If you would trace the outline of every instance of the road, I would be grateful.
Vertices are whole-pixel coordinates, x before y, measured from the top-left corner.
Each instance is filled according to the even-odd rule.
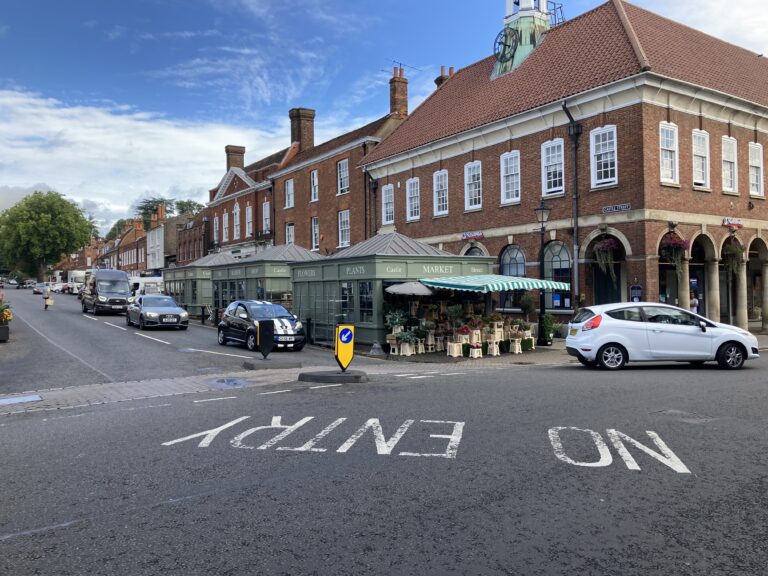
[[[759,359],[738,373],[685,365],[632,367],[616,375],[570,363],[532,366],[468,363],[446,366],[371,364],[371,382],[322,388],[284,377],[241,387],[66,409],[0,416],[0,498],[0,573],[18,575],[321,574],[728,575],[765,575],[768,562],[768,497],[765,489],[766,359]],[[128,341],[146,347],[144,339],[72,314],[70,321]],[[184,338],[207,332],[190,329],[189,333],[164,333],[174,357]],[[120,364],[107,360],[95,367],[105,371]]]

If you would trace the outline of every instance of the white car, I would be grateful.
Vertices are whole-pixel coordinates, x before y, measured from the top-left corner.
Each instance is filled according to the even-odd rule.
[[[740,369],[746,360],[759,357],[757,338],[749,332],[734,326],[715,322],[686,310],[671,305],[649,302],[625,302],[612,304],[591,306],[580,309],[569,324],[566,345],[567,352],[586,366],[597,366],[612,370],[621,369],[628,362],[682,361],[698,364],[716,360],[721,368]]]

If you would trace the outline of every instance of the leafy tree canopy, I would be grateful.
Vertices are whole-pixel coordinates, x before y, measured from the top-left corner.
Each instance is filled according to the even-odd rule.
[[[110,240],[114,240],[121,232],[125,223],[125,219],[118,219],[113,225],[107,234],[105,240],[109,241]]]
[[[64,254],[76,252],[89,242],[91,226],[79,207],[56,192],[44,192],[36,191],[0,215],[0,251],[7,261],[23,263],[25,268],[33,268],[36,272],[38,280],[42,281],[47,264],[58,262]]]
[[[167,215],[173,215],[175,202],[174,199],[171,199],[159,197],[153,197],[151,198],[143,199],[138,204],[135,212],[136,216],[141,217],[143,221],[145,230],[149,230],[150,224],[150,217],[152,213],[156,211],[158,206],[162,204],[165,206],[165,211]]]
[[[201,211],[204,207],[204,205],[193,200],[180,200],[175,202],[175,208],[177,213],[180,214],[190,213],[194,215]]]

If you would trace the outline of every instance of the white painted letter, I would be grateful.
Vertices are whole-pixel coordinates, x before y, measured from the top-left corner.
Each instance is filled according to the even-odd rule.
[[[326,448],[314,448],[315,445],[332,431],[346,420],[346,418],[339,418],[332,423],[310,440],[303,445],[297,448],[289,447],[278,447],[277,450],[294,451],[326,452]]]
[[[612,456],[608,447],[599,433],[588,429],[581,429],[574,427],[553,427],[548,432],[549,438],[557,458],[564,462],[578,466],[591,467],[603,467],[611,465],[612,461]],[[570,458],[565,454],[559,434],[561,430],[571,430],[579,432],[586,432],[590,435],[599,452],[600,458],[597,462],[578,462]]]
[[[662,452],[660,454],[651,449],[623,433],[614,429],[607,429],[607,433],[613,444],[629,469],[634,470],[640,470],[639,466],[627,449],[621,439],[630,443],[650,456],[681,474],[689,474],[690,471],[682,462],[668,447],[656,433],[652,431],[645,431],[653,441],[656,446]]]
[[[189,436],[163,443],[162,446],[168,446],[188,440],[198,437],[203,436],[203,440],[199,443],[198,447],[208,447],[218,434],[222,431],[250,417],[246,416],[232,421],[223,425],[218,428],[213,429],[194,434]]]
[[[407,430],[413,424],[414,420],[407,420],[403,423],[389,440],[385,439],[379,419],[369,419],[366,423],[349,438],[336,452],[346,453],[356,442],[361,437],[362,437],[369,428],[373,430],[378,455],[390,455],[392,450]]]
[[[464,422],[424,420],[421,420],[422,423],[447,424],[453,424],[453,429],[452,433],[448,435],[440,434],[430,434],[430,438],[440,438],[449,439],[445,453],[422,453],[402,452],[398,454],[401,456],[413,456],[440,457],[453,459],[456,458],[458,447],[462,437]]]
[[[254,446],[246,445],[242,442],[246,437],[259,430],[272,429],[283,429],[285,430],[256,449],[264,450],[276,444],[282,440],[309,421],[314,417],[306,417],[301,420],[292,426],[282,425],[280,416],[273,416],[271,425],[255,427],[247,430],[231,440],[231,445],[236,448],[254,449]]]

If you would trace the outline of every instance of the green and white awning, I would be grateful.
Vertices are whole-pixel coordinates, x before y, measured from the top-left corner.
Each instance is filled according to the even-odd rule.
[[[470,291],[486,293],[513,290],[526,290],[541,289],[570,291],[570,283],[520,277],[497,275],[476,275],[474,276],[463,276],[419,279],[421,283],[434,288]]]

